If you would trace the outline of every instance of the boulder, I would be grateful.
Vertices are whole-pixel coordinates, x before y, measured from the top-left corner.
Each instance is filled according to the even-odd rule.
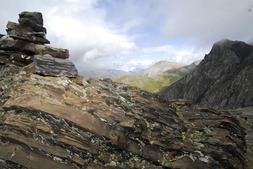
[[[72,77],[76,77],[78,73],[77,74],[77,70],[74,65],[71,61],[59,58],[55,58],[50,55],[42,55],[44,56],[39,55],[35,55],[34,58],[34,64],[36,68],[36,73],[39,74],[47,76],[61,76]]]

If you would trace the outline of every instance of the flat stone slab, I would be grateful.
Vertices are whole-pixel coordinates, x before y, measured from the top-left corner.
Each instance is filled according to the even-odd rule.
[[[72,77],[76,77],[78,74],[77,70],[74,65],[71,61],[59,58],[55,58],[49,55],[42,55],[44,56],[39,55],[35,55],[34,58],[34,64],[36,69],[36,73],[39,74],[47,76],[61,76]]]

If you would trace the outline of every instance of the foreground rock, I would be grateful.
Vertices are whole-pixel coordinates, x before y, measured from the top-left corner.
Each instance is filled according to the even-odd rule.
[[[21,71],[19,67],[9,65],[1,67],[1,101],[2,107],[0,119],[0,167],[5,168],[80,168],[173,168],[188,169],[192,168],[199,169],[208,168],[245,169],[244,153],[246,149],[244,137],[244,132],[237,119],[228,112],[223,112],[203,107],[196,107],[182,100],[167,102],[159,99],[154,95],[147,92],[110,81],[104,81],[86,80],[81,77],[74,78],[42,76]]]
[[[253,75],[252,77],[253,69],[253,46],[250,45],[243,42],[237,41],[224,40],[214,44],[209,54],[205,56],[204,60],[198,65],[196,69],[181,79],[167,87],[166,87],[160,92],[160,96],[165,99],[177,99],[182,98],[190,100],[195,104],[217,108],[231,109],[234,108],[248,107],[253,106]]]
[[[253,113],[252,109],[253,103],[253,75],[252,77],[253,69],[253,46],[250,45],[243,42],[224,40],[214,44],[209,54],[205,56],[204,60],[199,64],[197,68],[180,80],[165,88],[160,92],[160,96],[165,99],[176,99],[182,98],[190,100],[193,104],[197,104],[203,106],[210,106],[215,108],[230,109],[236,109],[230,111],[244,122],[244,126],[246,130],[247,152],[248,167],[253,168],[253,135],[252,131],[253,121]]]
[[[231,110],[229,110],[229,111],[237,116],[241,121],[242,126],[246,129],[246,133],[247,133],[245,137],[246,137],[247,149],[246,158],[248,166],[249,169],[253,168],[253,108],[251,107],[247,107],[249,108],[242,108]]]
[[[96,169],[140,168],[197,169],[246,169],[246,161],[244,155],[246,148],[243,128],[238,120],[228,111],[219,111],[205,107],[194,106],[183,100],[166,101],[155,95],[131,86],[115,83],[111,79],[99,80],[86,79],[78,75],[74,66],[63,53],[68,50],[56,50],[52,52],[46,47],[39,48],[41,53],[36,52],[33,47],[37,42],[27,42],[26,38],[2,36],[0,58],[0,168],[63,169],[79,168]],[[24,13],[20,18],[29,18],[19,22],[21,26],[30,28],[34,31],[46,32],[41,25],[41,18],[39,14]],[[28,21],[31,16],[32,22]]]

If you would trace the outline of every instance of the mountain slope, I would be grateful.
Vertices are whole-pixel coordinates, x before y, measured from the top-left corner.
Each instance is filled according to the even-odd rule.
[[[246,163],[244,155],[246,148],[244,130],[238,119],[228,111],[220,111],[204,107],[195,106],[184,100],[175,100],[169,101],[161,99],[157,95],[106,79],[98,80],[87,79],[77,74],[77,71],[72,63],[65,58],[68,54],[67,50],[45,46],[49,41],[41,37],[41,33],[35,34],[30,26],[36,25],[34,29],[43,29],[42,13],[25,12],[20,15],[19,21],[27,20],[21,24],[16,23],[8,27],[13,29],[12,34],[0,40],[1,53],[0,66],[0,168],[31,169],[119,169],[136,169],[151,168],[162,169],[166,168],[175,169],[187,169],[191,168],[198,169],[246,169]],[[33,50],[39,44],[40,49],[50,48],[50,50]],[[19,30],[25,34],[12,35]],[[20,37],[27,40],[20,42]],[[42,20],[37,21],[38,17]]]
[[[107,69],[96,69],[98,70],[93,70],[82,72],[82,75],[86,77],[89,77],[94,79],[107,78],[115,78],[129,74],[130,73],[121,70]]]
[[[199,62],[198,60],[190,65],[183,66],[185,65],[166,61],[162,61],[157,63],[152,66],[147,70],[139,74],[131,75],[127,75],[114,79],[118,82],[119,82],[131,85],[136,86],[144,90],[151,92],[157,92],[162,88],[175,81],[181,78],[195,68]]]
[[[252,77],[253,69],[253,46],[250,45],[243,42],[237,41],[224,40],[214,44],[209,54],[205,56],[204,60],[199,64],[197,68],[183,78],[165,88],[159,93],[162,98],[169,99],[182,98],[191,100],[195,104],[203,105],[218,108],[238,108],[242,107],[253,106],[253,75]]]
[[[184,66],[183,64],[176,63],[174,62],[164,61],[160,61],[156,63],[149,68],[145,71],[141,73],[141,75],[147,77],[151,78],[155,78],[162,74],[166,71],[171,69],[178,68]]]

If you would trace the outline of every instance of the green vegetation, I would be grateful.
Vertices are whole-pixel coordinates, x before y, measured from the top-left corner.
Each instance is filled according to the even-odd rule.
[[[176,75],[178,74],[174,74],[170,76],[163,76],[157,79],[152,79],[150,78],[146,80],[144,80],[144,84],[142,88],[144,90],[155,93],[160,91],[163,87],[167,86],[173,82],[181,78],[183,76]]]
[[[119,78],[115,79],[116,81],[138,87],[144,90],[154,93],[159,92],[163,87],[167,86],[173,82],[184,76],[174,73],[168,75],[164,74],[160,76],[155,78],[151,78],[146,76],[138,75],[129,75],[123,76]]]

